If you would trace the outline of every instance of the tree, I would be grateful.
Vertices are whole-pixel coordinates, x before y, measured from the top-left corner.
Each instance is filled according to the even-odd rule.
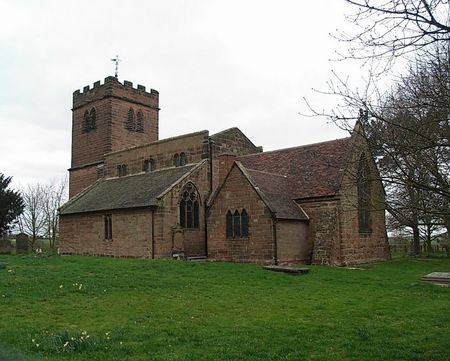
[[[42,236],[47,237],[50,243],[50,247],[54,248],[58,234],[59,219],[58,214],[58,210],[67,197],[66,192],[66,188],[67,181],[64,179],[58,182],[53,181],[48,184],[30,184],[22,191],[25,207],[24,211],[19,220],[19,227],[21,231],[31,235],[30,244],[33,248],[37,237]]]
[[[338,34],[338,38],[353,45],[349,50],[349,57],[364,59],[383,58],[391,61],[400,56],[426,48],[433,44],[440,43],[447,43],[450,39],[450,29],[449,4],[448,0],[344,0],[356,9],[355,13],[347,16],[348,21],[359,29],[353,34],[349,35],[342,32]]]
[[[24,207],[23,201],[21,196],[18,192],[8,189],[11,181],[13,177],[5,177],[5,175],[0,172],[0,236],[2,236],[9,231],[10,227],[16,220],[23,211]]]

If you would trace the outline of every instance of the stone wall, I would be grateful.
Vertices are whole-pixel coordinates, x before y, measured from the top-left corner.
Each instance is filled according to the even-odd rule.
[[[98,167],[102,163],[96,163],[91,165],[90,165],[73,169],[70,169],[69,174],[69,198],[73,197],[92,184],[98,179]]]
[[[272,263],[274,258],[273,226],[272,217],[267,207],[241,172],[238,167],[233,167],[222,187],[219,191],[209,211],[208,220],[208,258],[213,260],[243,262],[252,262],[265,264]],[[245,208],[249,217],[249,234],[248,238],[231,239],[226,239],[226,214],[230,209],[233,213],[236,209],[240,212]]]
[[[60,254],[102,255],[106,256],[148,258],[152,258],[152,213],[150,209],[127,209],[129,210],[101,212],[72,215],[64,215],[60,217]],[[104,215],[107,213],[112,215],[112,240],[105,240],[105,232]]]
[[[206,149],[207,145],[208,131],[199,132],[183,135],[178,137],[170,138],[144,145],[111,153],[105,156],[105,177],[113,177],[117,175],[117,166],[124,164],[127,166],[127,173],[130,174],[142,172],[144,161],[151,159],[154,161],[155,167],[157,169],[165,168],[174,166],[174,155],[183,152],[186,154],[187,164],[200,162],[203,158],[207,157]]]
[[[323,199],[312,201],[303,201],[299,202],[301,206],[310,218],[309,225],[309,241],[312,246],[311,262],[314,264],[325,264],[338,265],[341,263],[340,256],[340,242],[339,233],[338,210],[338,201],[335,199]]]
[[[308,235],[309,228],[308,221],[289,220],[279,219],[277,222],[277,256],[279,264],[290,263],[310,263],[311,259],[311,255],[312,245]]]

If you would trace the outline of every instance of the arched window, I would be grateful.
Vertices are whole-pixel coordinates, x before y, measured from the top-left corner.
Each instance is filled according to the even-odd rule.
[[[123,165],[118,165],[117,168],[117,176],[120,177],[125,176],[127,173],[127,167],[124,163]]]
[[[241,213],[241,236],[246,238],[247,236],[248,238],[248,215],[246,210],[244,208],[243,211]]]
[[[148,172],[149,170],[149,160],[144,160],[143,165],[143,170],[144,172]]]
[[[136,131],[138,132],[142,132],[144,131],[143,120],[143,113],[140,111],[138,111],[136,119]]]
[[[134,111],[131,107],[128,111],[126,124],[125,127],[126,129],[131,131],[135,130],[135,116]]]
[[[247,211],[244,208],[241,213],[236,209],[233,214],[229,209],[226,215],[226,238],[229,239],[244,238],[248,238],[249,234],[249,230],[248,215]]]
[[[83,117],[82,128],[83,132],[88,132],[89,130],[89,114],[88,110],[86,110]]]
[[[178,153],[177,152],[174,156],[174,166],[178,167],[179,165],[180,167],[180,157]]]
[[[89,114],[89,130],[92,130],[96,128],[96,112],[95,108],[92,108]]]
[[[234,238],[233,235],[233,216],[230,210],[229,209],[226,215],[226,238]]]
[[[186,163],[186,156],[184,152],[183,152],[181,153],[180,154],[180,161],[179,159],[180,166],[184,166]]]
[[[117,168],[117,175],[119,178],[122,174],[122,169],[121,165],[118,165]]]
[[[370,176],[370,172],[367,160],[365,156],[366,155],[362,155],[359,160],[357,176],[357,183],[358,205],[358,210],[359,232],[362,233],[371,233],[370,224],[370,203],[371,197],[370,182],[369,178]]]
[[[199,229],[199,198],[197,190],[193,183],[187,183],[183,188],[181,192],[180,207],[179,205],[180,215],[180,225],[185,228]]]
[[[124,163],[122,166],[122,176],[128,175],[127,174],[127,167]]]

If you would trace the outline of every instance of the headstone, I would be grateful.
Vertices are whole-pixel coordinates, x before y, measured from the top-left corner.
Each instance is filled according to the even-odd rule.
[[[19,233],[16,237],[16,254],[19,254],[28,253],[29,242],[29,238],[27,234],[23,233]]]
[[[11,252],[11,242],[10,240],[6,238],[2,238],[1,240],[0,238],[0,254],[10,254]]]

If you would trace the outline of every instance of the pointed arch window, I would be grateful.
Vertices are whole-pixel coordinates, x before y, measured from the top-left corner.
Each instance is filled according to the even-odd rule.
[[[249,234],[249,225],[248,223],[249,219],[247,211],[244,208],[241,213],[236,209],[233,214],[229,209],[226,215],[226,238],[229,239],[244,238],[248,238]]]
[[[144,130],[143,118],[143,114],[142,111],[138,111],[136,118],[136,131],[139,132],[143,132]]]
[[[174,166],[178,167],[179,165],[180,167],[180,157],[178,153],[177,152],[174,156],[174,161],[173,159]]]
[[[180,152],[179,161],[179,165],[182,166],[186,165],[186,155],[183,151],[181,154]]]
[[[357,176],[357,186],[358,208],[358,214],[359,232],[366,234],[371,232],[370,217],[371,190],[370,187],[370,171],[366,157],[362,155],[359,160]]]
[[[180,224],[183,228],[194,229],[199,229],[199,198],[197,190],[194,184],[189,182],[183,188],[181,192],[180,203],[179,207],[180,215]]]
[[[131,131],[135,130],[135,114],[133,109],[131,107],[128,111],[127,116],[127,120],[125,126],[126,129]]]
[[[117,176],[120,177],[125,176],[127,173],[127,166],[124,164],[120,165],[118,165],[117,168]]]
[[[143,171],[146,172],[150,172],[154,170],[155,169],[155,165],[154,160],[150,158],[151,159],[148,159],[144,160],[143,165]]]
[[[86,110],[83,117],[82,128],[83,132],[87,133],[96,128],[96,111],[93,107],[90,111]]]

